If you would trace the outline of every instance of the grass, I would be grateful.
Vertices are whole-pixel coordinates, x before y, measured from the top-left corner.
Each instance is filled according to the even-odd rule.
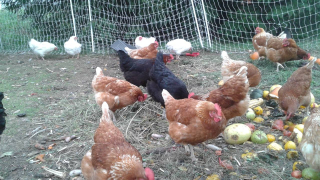
[[[7,52],[17,52],[24,51],[28,49],[27,45],[32,32],[31,24],[29,20],[22,20],[22,14],[20,13],[14,14],[6,10],[2,9],[1,11],[0,9],[0,24],[1,22],[0,33],[1,31],[0,38],[1,42],[0,43],[0,51]]]

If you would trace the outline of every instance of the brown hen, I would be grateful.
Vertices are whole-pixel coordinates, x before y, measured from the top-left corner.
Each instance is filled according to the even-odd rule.
[[[265,47],[266,47],[266,43],[268,40],[268,39],[273,37],[273,35],[269,33],[265,32],[265,30],[263,28],[257,27],[255,30],[256,35],[253,37],[252,41],[254,48],[259,54],[259,56],[266,56]]]
[[[159,46],[157,41],[154,41],[156,42],[150,44],[149,46],[139,49],[130,49],[127,47],[125,47],[125,49],[128,53],[131,58],[136,59],[150,59],[155,58],[158,52],[157,47],[158,49],[158,45]]]
[[[191,155],[191,159],[196,162],[195,154],[194,156],[193,146],[188,145],[195,145],[199,143],[203,142],[209,139],[213,139],[217,137],[225,128],[227,121],[224,116],[219,105],[211,102],[192,99],[185,99],[177,100],[172,97],[168,91],[164,89],[162,92],[162,96],[165,102],[166,116],[169,122],[169,134],[172,139],[177,143],[184,144],[187,151],[188,151],[190,147]]]
[[[279,99],[278,98],[279,105],[285,112],[286,116],[286,120],[287,120],[294,116],[294,114],[300,106],[310,107],[309,106],[309,105],[311,101],[310,91],[310,87],[312,79],[312,69],[316,60],[316,58],[314,58],[314,59],[304,66],[299,68],[295,71],[292,74],[284,85],[280,88],[278,93]]]
[[[143,94],[140,88],[124,80],[121,80],[116,78],[105,76],[104,75],[101,68],[97,67],[96,70],[96,74],[93,79],[92,81],[92,85],[95,95],[95,99],[98,105],[101,106],[103,102],[107,102],[109,106],[112,111],[115,111],[122,108],[132,104],[136,102],[137,101],[141,102],[147,99],[147,94]]]
[[[296,43],[293,39],[286,39],[286,38],[281,40],[280,38],[271,38],[268,42],[268,44],[266,48],[266,57],[273,62],[277,63],[277,71],[279,71],[279,66],[284,67],[280,64],[287,62],[288,61],[304,59],[305,60],[309,59],[310,55],[305,51],[298,47]]]
[[[246,66],[242,66],[236,75],[231,78],[224,83],[221,87],[210,92],[209,94],[201,96],[194,95],[190,93],[189,98],[204,100],[219,104],[226,119],[227,120],[228,120],[237,116],[241,116],[244,115],[248,108],[250,99],[248,94],[249,88],[249,86],[247,76],[247,68]]]
[[[258,85],[260,83],[261,79],[261,73],[259,69],[257,67],[250,63],[244,61],[240,61],[232,60],[228,55],[226,51],[222,51],[221,53],[221,57],[223,60],[221,68],[221,73],[223,77],[223,81],[225,82],[232,77],[237,74],[239,70],[242,66],[246,66],[247,68],[247,76],[249,83],[249,87],[254,87]]]
[[[114,125],[111,119],[112,116],[107,103],[104,102],[102,106],[102,115],[99,126],[96,131],[94,137],[94,141],[95,143],[89,151],[85,155],[82,160],[81,165],[81,169],[84,176],[87,180],[104,180],[108,179],[113,180],[154,180],[154,175],[151,169],[147,168],[144,169],[142,163],[142,158],[139,152],[130,144],[126,141],[123,135],[119,129]]]

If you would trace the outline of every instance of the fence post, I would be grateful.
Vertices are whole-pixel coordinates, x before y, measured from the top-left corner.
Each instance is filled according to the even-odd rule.
[[[92,52],[94,52],[94,44],[93,33],[92,22],[92,18],[91,9],[90,0],[88,0],[89,12],[90,27],[91,33],[91,38],[92,48]]]
[[[202,7],[204,15],[206,27],[207,34],[210,48],[211,48],[211,40],[209,32],[208,24],[207,17],[205,9],[203,0],[201,0],[202,4]]]
[[[203,48],[203,44],[200,31],[198,23],[196,14],[194,5],[193,0],[190,0],[192,4],[193,12],[196,24],[199,37],[199,40],[202,48]]]
[[[74,30],[74,35],[77,36],[76,33],[76,28],[74,15],[73,10],[72,0],[70,0],[70,5],[72,17]]]

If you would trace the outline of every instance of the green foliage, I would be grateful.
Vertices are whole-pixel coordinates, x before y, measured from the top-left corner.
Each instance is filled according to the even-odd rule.
[[[117,39],[121,39],[133,45],[134,39],[137,35],[149,36],[155,36],[161,41],[167,41],[176,38],[184,38],[192,41],[196,41],[196,47],[200,46],[198,33],[192,5],[190,0],[127,0],[91,1],[92,21],[88,20],[89,14],[88,1],[77,1],[73,0],[73,12],[75,17],[76,31],[78,37],[85,42],[91,42],[91,23],[93,29],[96,47],[105,47],[111,44]],[[228,44],[227,48],[232,47],[234,42],[237,42],[237,48],[245,49],[254,35],[254,30],[258,25],[273,34],[278,34],[286,27],[291,30],[293,37],[299,44],[310,39],[316,40],[320,33],[320,13],[316,13],[320,6],[319,0],[252,0],[251,4],[244,0],[209,0],[203,1],[209,28],[209,32],[207,32],[201,1],[193,0],[198,23],[201,33],[200,35],[205,45],[209,44],[208,37],[209,35],[213,43],[212,49],[222,50]],[[66,0],[61,1],[47,0],[2,0],[7,10],[20,15],[33,29],[33,38],[43,40],[47,40],[61,46],[70,36],[74,34],[71,10],[70,1]]]
[[[254,29],[258,26],[273,34],[279,34],[285,27],[291,30],[294,39],[314,38],[316,36],[320,33],[320,23],[319,25],[320,14],[316,12],[320,7],[318,0],[295,0],[285,1],[263,0],[254,0],[251,4],[241,0],[235,1],[230,1],[220,0],[216,2],[212,0],[207,3],[215,4],[219,4],[219,6],[214,7],[215,11],[207,11],[211,18],[209,23],[216,23],[217,33],[222,39],[226,39],[234,41],[244,42],[250,40],[254,34]]]

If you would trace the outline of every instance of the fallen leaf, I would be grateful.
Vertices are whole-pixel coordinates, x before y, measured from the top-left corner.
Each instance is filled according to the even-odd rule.
[[[219,175],[215,174],[213,174],[209,176],[205,179],[208,180],[220,180],[219,177]]]
[[[45,160],[43,159],[45,155],[46,154],[40,154],[35,157],[36,161],[37,159],[41,161],[41,162],[45,162]]]
[[[216,150],[215,153],[218,157],[219,156],[222,154],[221,151],[222,150]]]
[[[53,146],[57,145],[55,143],[48,146],[48,148],[49,150],[53,148]]]
[[[218,158],[220,166],[224,167],[225,168],[231,170],[233,170],[233,167],[230,161],[229,160],[225,160],[221,161],[220,157]]]
[[[246,153],[241,155],[241,158],[245,160],[252,160],[256,158],[257,158],[257,154],[256,153],[248,152]]]
[[[199,176],[194,179],[192,180],[198,180],[202,177],[200,176]]]
[[[187,168],[183,166],[179,166],[178,169],[182,171],[187,171]]]
[[[35,145],[35,149],[36,148],[40,150],[42,150],[46,149],[45,146],[38,143],[36,143]]]

